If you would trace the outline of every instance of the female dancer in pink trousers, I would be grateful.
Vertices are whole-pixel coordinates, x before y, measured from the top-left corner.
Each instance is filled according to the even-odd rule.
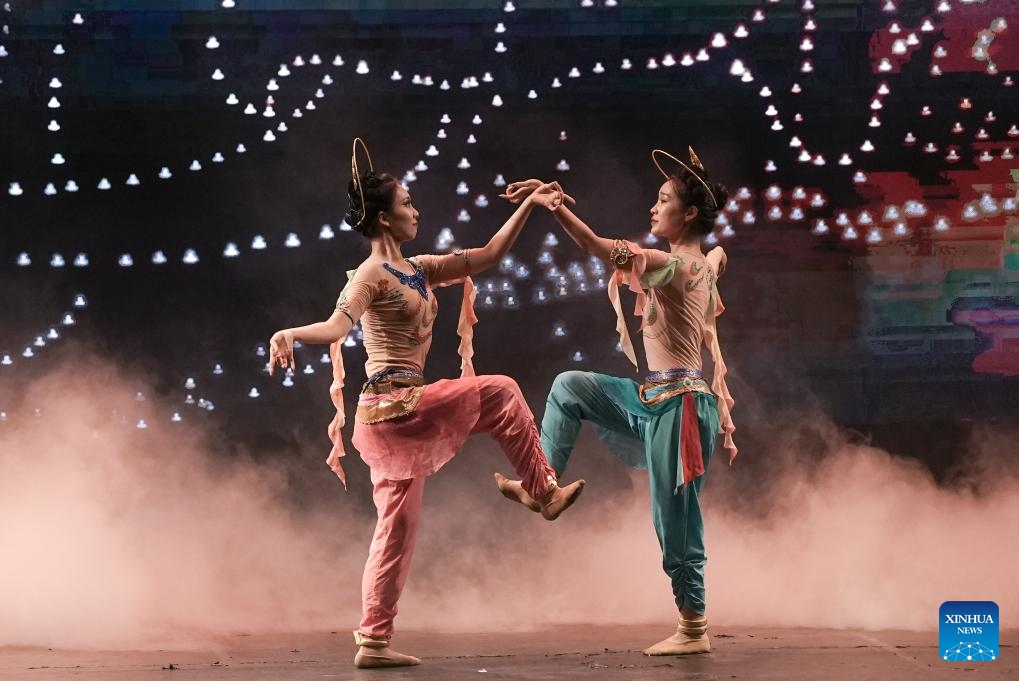
[[[362,581],[363,618],[353,636],[359,648],[354,660],[357,667],[388,667],[420,664],[420,659],[390,649],[398,600],[407,578],[420,517],[425,479],[451,460],[471,434],[488,432],[499,444],[546,519],[553,520],[576,500],[583,487],[583,480],[559,488],[556,474],[546,461],[533,417],[515,381],[505,376],[475,376],[472,364],[473,285],[469,276],[498,264],[513,244],[534,206],[526,199],[484,247],[457,251],[451,254],[404,258],[400,246],[417,235],[419,215],[408,193],[392,175],[375,173],[368,156],[368,171],[361,173],[357,160],[358,147],[366,150],[360,139],[354,141],[347,221],[371,242],[371,255],[352,272],[333,313],[326,321],[276,332],[270,342],[270,367],[294,367],[293,342],[330,344],[335,377],[330,391],[338,412],[329,430],[334,446],[327,462],[341,479],[343,408],[341,342],[359,319],[363,327],[367,378],[359,398],[352,442],[370,468],[378,519]],[[423,373],[438,305],[431,288],[464,280],[465,293],[458,332],[461,338],[462,377],[425,384]]]

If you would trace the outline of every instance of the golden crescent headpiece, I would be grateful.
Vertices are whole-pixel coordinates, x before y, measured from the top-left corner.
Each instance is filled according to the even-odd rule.
[[[367,147],[363,140],[359,136],[353,140],[351,162],[351,170],[357,191],[361,201],[361,216],[355,227],[360,226],[366,217],[366,212],[365,199],[361,175],[357,158],[358,144],[362,148],[364,155],[367,159],[369,172],[373,172],[373,166],[371,157]]]
[[[690,158],[690,164],[702,172],[698,173],[688,165],[673,155],[661,149],[654,149],[652,152],[652,159],[659,171],[668,179],[670,175],[663,167],[659,160],[659,155],[669,158],[695,176],[703,186],[712,202],[712,207],[718,209],[718,202],[709,184],[702,178],[701,173],[707,174],[702,162],[694,151],[692,147],[688,147]]]

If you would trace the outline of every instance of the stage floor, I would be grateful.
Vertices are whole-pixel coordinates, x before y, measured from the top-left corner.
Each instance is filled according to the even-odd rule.
[[[159,651],[84,651],[38,648],[0,648],[0,678],[32,680],[67,679],[98,679],[106,681],[164,678],[227,681],[341,679],[375,680],[544,679],[722,680],[877,679],[994,679],[1019,676],[1019,629],[1002,633],[1000,660],[993,662],[944,662],[938,656],[936,632],[922,632],[712,627],[713,653],[682,658],[645,658],[639,650],[670,634],[668,623],[660,626],[572,626],[527,633],[453,635],[408,631],[398,633],[395,649],[424,658],[422,666],[395,670],[356,670],[351,663],[355,651],[349,631],[283,635],[239,635],[214,639],[206,644]]]

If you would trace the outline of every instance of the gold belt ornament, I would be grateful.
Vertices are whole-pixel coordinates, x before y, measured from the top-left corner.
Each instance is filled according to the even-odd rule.
[[[395,376],[365,386],[359,398],[355,417],[358,422],[365,424],[371,424],[412,415],[426,388],[422,377],[402,376]]]
[[[658,404],[679,395],[689,392],[697,392],[709,394],[713,394],[707,382],[702,378],[693,378],[685,377],[677,380],[653,382],[648,380],[639,386],[639,396],[643,404],[650,406]],[[651,396],[646,395],[651,391],[659,391]]]

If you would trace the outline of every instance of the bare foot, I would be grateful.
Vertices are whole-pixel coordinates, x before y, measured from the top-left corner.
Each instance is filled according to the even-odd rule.
[[[556,486],[541,502],[541,514],[547,520],[552,521],[556,519],[568,508],[574,503],[581,493],[585,484],[585,480],[579,480],[565,487],[560,487]]]
[[[494,474],[499,489],[504,497],[511,500],[524,505],[534,512],[541,512],[541,505],[535,500],[523,489],[521,481],[509,479],[499,473]]]

